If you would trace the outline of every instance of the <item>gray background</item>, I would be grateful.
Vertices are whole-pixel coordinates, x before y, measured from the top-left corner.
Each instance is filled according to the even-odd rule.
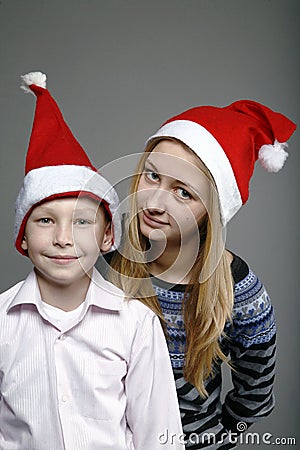
[[[1,217],[1,260],[0,291],[4,290],[23,278],[31,267],[28,261],[14,250],[12,236],[15,199],[23,178],[24,162],[34,109],[35,100],[19,91],[19,75],[37,69],[47,73],[49,90],[58,101],[66,119],[96,165],[100,167],[117,158],[142,150],[145,138],[169,117],[190,107],[202,104],[226,105],[242,97],[257,100],[299,122],[300,99],[299,94],[299,0],[157,0],[145,1],[89,0],[1,0],[0,5],[0,84],[1,144],[0,167]],[[299,131],[290,140],[290,156],[284,169],[279,174],[268,174],[258,166],[252,179],[250,200],[232,221],[228,229],[228,247],[247,260],[266,285],[275,307],[278,326],[278,360],[276,386],[277,407],[271,416],[255,426],[251,431],[272,433],[276,437],[299,437],[299,391],[298,374],[299,358],[298,255],[299,249],[298,216]],[[125,176],[121,166],[118,177]]]

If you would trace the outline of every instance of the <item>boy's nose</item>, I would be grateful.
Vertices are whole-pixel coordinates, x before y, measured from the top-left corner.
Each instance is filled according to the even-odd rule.
[[[72,246],[73,244],[73,230],[71,226],[63,225],[56,227],[56,228],[54,236],[54,245],[57,245],[63,247],[68,246]]]

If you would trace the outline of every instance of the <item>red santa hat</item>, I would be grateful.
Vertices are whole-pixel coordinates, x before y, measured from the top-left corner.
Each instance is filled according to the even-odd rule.
[[[97,170],[92,164],[84,150],[72,133],[65,121],[55,101],[46,88],[46,75],[40,72],[31,72],[21,77],[23,91],[36,95],[36,110],[26,160],[24,181],[16,201],[15,228],[15,245],[18,251],[26,255],[21,245],[27,220],[34,206],[50,199],[72,196],[88,195],[103,203],[112,220],[114,239],[114,244],[112,248],[117,248],[120,242],[121,234],[121,222],[118,210],[119,201],[117,193],[111,185]]]
[[[296,129],[296,125],[285,116],[257,102],[248,100],[241,100],[224,107],[206,106],[201,106],[190,109],[166,121],[157,132],[147,140],[146,145],[155,138],[173,137],[181,141],[193,150],[208,168],[214,179],[218,192],[222,224],[226,224],[247,200],[249,195],[249,183],[254,170],[255,161],[259,160],[263,167],[270,172],[277,172],[282,168],[288,155],[286,149],[288,145],[286,142]]]

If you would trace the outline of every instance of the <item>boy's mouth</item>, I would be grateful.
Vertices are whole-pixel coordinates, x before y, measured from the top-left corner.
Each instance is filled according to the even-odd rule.
[[[47,255],[47,258],[58,264],[66,264],[74,262],[78,260],[79,258],[79,256],[69,255]]]

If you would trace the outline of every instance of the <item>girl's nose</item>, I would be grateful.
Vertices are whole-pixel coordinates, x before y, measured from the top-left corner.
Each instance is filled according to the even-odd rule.
[[[152,211],[157,213],[161,213],[165,212],[167,208],[168,196],[168,192],[162,189],[158,188],[157,189],[153,188],[154,189],[149,189],[149,191],[147,197],[146,206],[149,211]]]
[[[72,246],[73,244],[73,230],[72,226],[68,225],[58,225],[55,230],[54,237],[54,245],[57,245],[61,247]]]

